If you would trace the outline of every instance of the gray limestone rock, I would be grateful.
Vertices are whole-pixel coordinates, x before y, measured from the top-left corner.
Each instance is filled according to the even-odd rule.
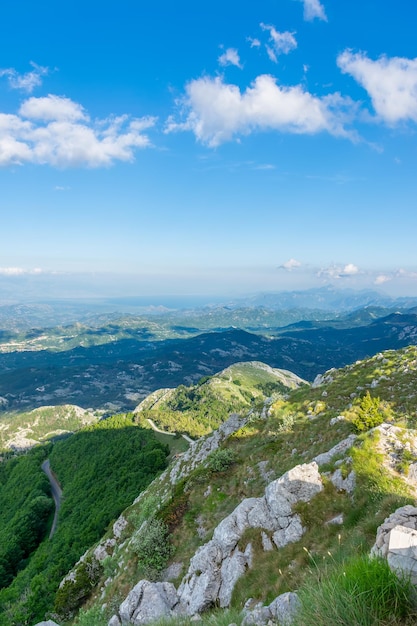
[[[231,554],[229,558],[225,559],[222,564],[220,573],[221,577],[221,584],[218,595],[219,603],[222,608],[229,606],[235,585],[239,578],[243,575],[250,564],[252,554],[251,553],[251,548],[249,545],[243,554],[238,548]]]
[[[128,524],[127,520],[125,519],[123,515],[121,515],[116,521],[113,525],[113,534],[116,539],[120,538],[124,529],[125,529]]]
[[[273,602],[269,605],[269,609],[275,622],[278,622],[282,626],[288,626],[293,623],[300,608],[300,602],[296,593],[292,592],[288,592],[283,594],[282,594],[273,600]]]
[[[320,454],[313,459],[319,466],[330,462],[334,457],[345,453],[353,444],[357,437],[356,435],[352,434],[337,444],[330,450],[327,452]]]
[[[191,560],[189,569],[186,575],[183,579],[178,590],[178,595],[184,607],[187,614],[191,615],[202,611],[210,607],[216,602],[221,584],[221,566],[223,558],[223,553],[219,546],[212,540],[199,548],[194,556]]]
[[[356,473],[352,470],[345,479],[343,477],[341,469],[337,469],[331,477],[331,481],[336,488],[340,491],[345,491],[350,494],[352,494],[355,488],[356,484]]]
[[[293,624],[300,607],[300,603],[297,594],[293,592],[288,592],[276,597],[269,606],[265,606],[261,603],[256,604],[253,608],[249,608],[250,600],[245,604],[245,608],[243,609],[244,617],[242,622],[242,626],[265,626],[270,622],[277,623],[281,626],[289,626]]]
[[[417,508],[409,504],[398,509],[386,519],[382,525],[378,527],[375,543],[371,550],[371,555],[387,558],[389,550],[390,536],[391,530],[397,526],[403,526],[417,531]]]
[[[299,465],[268,485],[263,498],[248,498],[242,501],[231,514],[224,519],[215,529],[212,540],[200,547],[191,560],[189,569],[178,590],[178,595],[187,614],[199,613],[217,602],[223,607],[228,606],[236,582],[250,564],[247,553],[242,553],[237,547],[238,542],[248,528],[257,528],[273,532],[273,541],[278,548],[299,540],[304,532],[300,517],[292,512],[293,505],[300,501],[308,501],[323,489],[322,482],[315,462],[309,464]]]
[[[393,528],[389,534],[389,542],[387,560],[390,567],[393,571],[409,576],[412,583],[417,585],[417,531],[413,529],[398,525]]]
[[[261,535],[262,542],[262,546],[264,551],[271,551],[274,549],[273,544],[271,540],[268,535],[264,532],[262,532]]]
[[[304,530],[302,526],[301,519],[298,515],[294,515],[291,519],[287,527],[277,531],[274,533],[272,538],[275,545],[279,548],[283,547],[290,543],[294,543],[299,540],[300,540],[304,532]]]
[[[143,579],[133,588],[119,608],[120,619],[123,626],[132,624],[135,626],[148,623],[161,618],[174,615],[178,610],[178,597],[174,586],[170,583],[150,582]],[[177,611],[174,612],[175,607]]]

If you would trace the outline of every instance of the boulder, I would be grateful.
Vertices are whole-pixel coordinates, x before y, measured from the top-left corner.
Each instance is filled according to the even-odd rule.
[[[142,580],[133,588],[119,608],[119,613],[122,626],[130,624],[136,625],[145,624],[166,617],[172,616],[179,613],[177,592],[173,584],[165,582],[150,582],[146,580]]]
[[[293,624],[297,613],[300,607],[300,603],[297,594],[293,592],[287,592],[274,599],[270,605],[265,607],[262,603],[256,604],[253,609],[250,609],[247,602],[243,611],[244,615],[242,626],[265,626],[271,621],[277,623],[281,626],[289,626]]]
[[[415,585],[417,584],[417,531],[413,529],[398,525],[393,528],[389,534],[389,540],[387,560],[391,570],[403,574],[410,577],[411,582]]]

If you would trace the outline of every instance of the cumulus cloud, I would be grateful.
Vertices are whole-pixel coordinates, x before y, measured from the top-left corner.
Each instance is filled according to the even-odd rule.
[[[337,63],[342,72],[349,74],[366,90],[371,98],[373,106],[379,118],[389,124],[393,124],[403,121],[411,120],[417,123],[417,58],[411,59],[396,57],[390,58],[383,56],[375,61],[371,59],[363,52],[354,53],[350,50],[346,50],[337,57]]]
[[[0,77],[5,77],[8,79],[9,85],[12,89],[22,90],[28,93],[32,93],[34,89],[42,84],[42,77],[49,73],[49,68],[47,67],[40,66],[33,62],[29,62],[33,69],[31,71],[24,74],[20,74],[13,68],[0,69]]]
[[[149,117],[133,119],[126,115],[91,121],[81,105],[67,98],[54,95],[40,98],[32,97],[23,102],[17,114],[0,114],[0,166],[19,165],[26,163],[46,164],[62,168],[78,166],[97,167],[111,165],[115,160],[129,161],[133,159],[135,148],[143,148],[150,145],[150,141],[144,131],[154,125],[156,119]]]
[[[304,7],[304,19],[307,21],[311,21],[317,18],[324,21],[327,21],[327,16],[325,10],[323,6],[320,2],[320,0],[298,0],[303,3]]]
[[[219,56],[218,61],[221,66],[233,65],[237,67],[241,68],[240,59],[238,52],[235,48],[228,48],[223,54]]]
[[[21,117],[43,121],[66,121],[73,122],[81,120],[88,121],[88,117],[84,112],[83,107],[79,104],[74,102],[68,98],[49,94],[47,97],[31,97],[22,104],[19,111]]]
[[[301,262],[298,261],[292,258],[280,265],[280,269],[284,269],[288,271],[291,271],[302,266]]]
[[[343,266],[332,265],[326,268],[322,268],[318,273],[318,277],[326,277],[334,279],[340,279],[357,275],[361,272],[358,267],[352,263],[350,263]]]
[[[296,39],[294,38],[295,32],[291,32],[287,31],[283,32],[278,32],[273,25],[269,25],[262,23],[260,25],[263,30],[270,32],[269,40],[271,45],[266,45],[267,52],[269,57],[273,62],[277,63],[277,57],[282,54],[287,54],[297,47]]]
[[[192,131],[199,142],[215,147],[240,135],[246,135],[256,131],[273,130],[290,133],[303,134],[312,134],[325,131],[335,136],[354,138],[345,128],[344,124],[348,117],[348,112],[352,105],[351,101],[337,94],[333,94],[320,98],[309,93],[300,85],[290,87],[277,85],[276,80],[271,75],[261,75],[242,93],[237,85],[225,83],[222,77],[203,77],[189,82],[186,86],[186,96],[178,102],[181,122],[170,116],[164,132],[181,131]]]
[[[261,45],[261,43],[259,39],[257,38],[247,37],[247,40],[250,44],[250,48],[255,47],[259,48]]]
[[[380,285],[390,281],[394,277],[384,274],[380,274],[375,278],[374,283],[376,285]]]

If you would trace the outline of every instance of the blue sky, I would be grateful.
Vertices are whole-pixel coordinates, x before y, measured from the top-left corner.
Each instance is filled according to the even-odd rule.
[[[0,203],[3,235],[0,250],[0,285],[5,293],[36,293],[41,297],[64,295],[238,294],[335,284],[340,287],[375,288],[394,294],[417,295],[416,235],[417,231],[417,39],[417,4],[404,0],[261,0],[255,3],[213,0],[209,3],[123,0],[97,2],[5,1],[0,28]]]

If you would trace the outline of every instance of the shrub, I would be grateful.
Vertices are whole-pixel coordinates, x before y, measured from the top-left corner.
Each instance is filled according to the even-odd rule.
[[[218,449],[213,452],[208,456],[207,463],[208,468],[214,472],[222,472],[226,470],[235,463],[236,459],[236,455],[232,450],[226,449]]]
[[[132,539],[131,544],[133,550],[138,557],[138,563],[139,567],[144,573],[146,577],[152,580],[156,579],[167,563],[172,553],[172,547],[169,542],[167,525],[160,519],[153,518],[149,520],[147,524],[143,526],[140,532]]]
[[[381,407],[381,403],[378,397],[373,398],[367,390],[366,394],[361,400],[357,411],[357,415],[351,420],[357,432],[361,432],[369,430],[383,423],[384,417]]]
[[[99,580],[102,572],[102,568],[98,562],[90,558],[80,564],[77,568],[74,580],[69,579],[58,590],[55,597],[55,603],[54,610],[61,618],[68,619],[73,617],[74,613],[89,596],[93,588]]]

